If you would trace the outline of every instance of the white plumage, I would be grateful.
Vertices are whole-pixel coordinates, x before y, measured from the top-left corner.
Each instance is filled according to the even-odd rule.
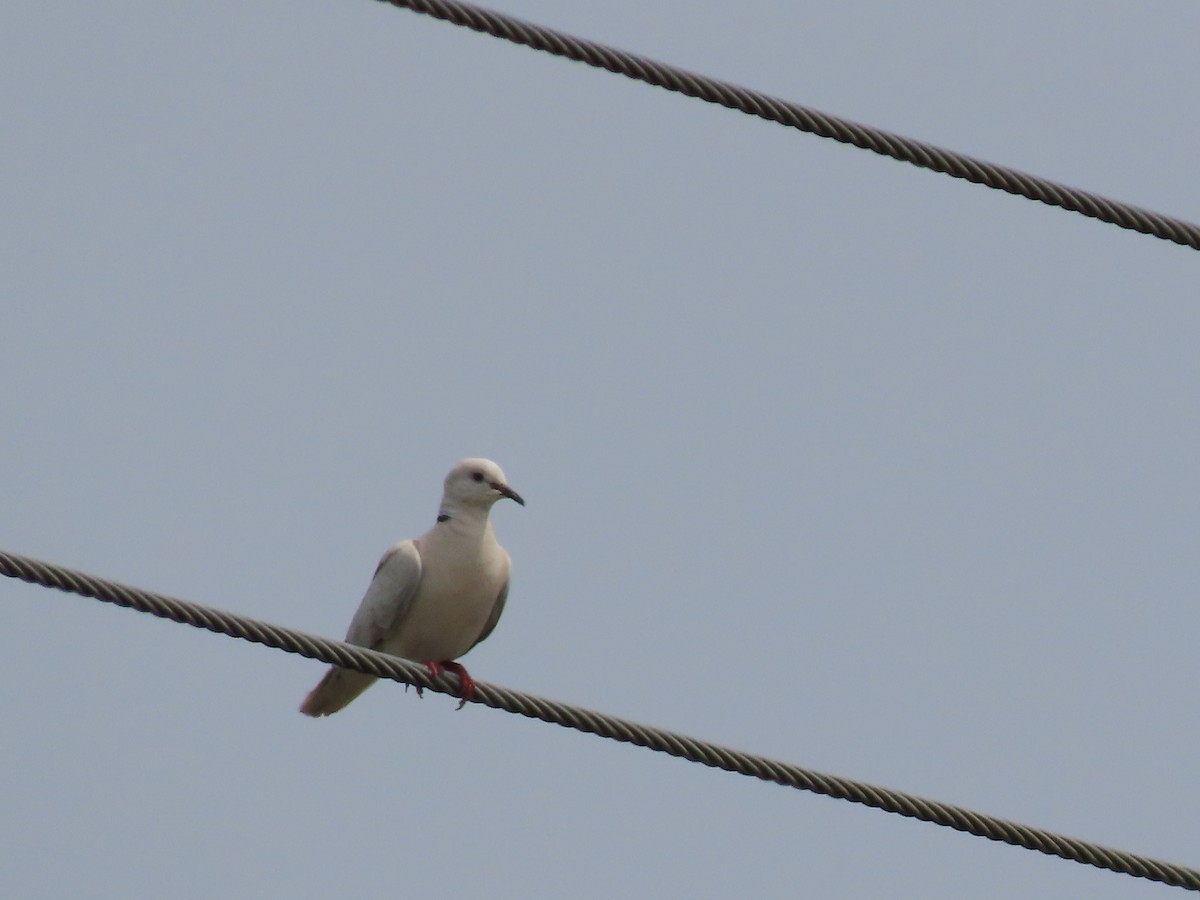
[[[458,672],[463,682],[463,703],[474,693],[474,683],[464,668],[453,662],[490,634],[501,615],[507,597],[511,565],[510,557],[497,541],[488,515],[495,501],[506,497],[524,505],[522,497],[509,487],[500,466],[489,460],[475,458],[459,461],[447,476],[437,523],[420,538],[399,542],[385,553],[348,629],[347,642],[425,663],[437,674],[444,667]],[[303,701],[299,711],[311,716],[329,715],[345,707],[375,681],[375,676],[333,667]]]

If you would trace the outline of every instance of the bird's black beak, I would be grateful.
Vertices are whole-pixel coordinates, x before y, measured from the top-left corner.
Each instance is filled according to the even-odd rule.
[[[524,507],[525,502],[521,496],[514,490],[507,485],[501,482],[489,482],[490,486],[502,495],[513,500]]]

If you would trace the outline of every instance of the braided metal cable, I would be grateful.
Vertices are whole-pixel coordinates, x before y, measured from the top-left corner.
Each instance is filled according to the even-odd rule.
[[[661,752],[709,766],[832,797],[842,799],[1058,857],[1191,890],[1200,890],[1200,870],[1163,862],[896,791],[817,772],[664,730],[479,681],[473,702]],[[425,665],[118,583],[0,550],[0,574],[35,584],[96,599],[347,668],[444,693],[458,694],[457,676],[432,678]]]
[[[393,5],[676,92],[955,177],[1079,213],[1083,215],[1200,250],[1200,225],[1145,209],[828,114],[804,106],[528,22],[507,15],[456,0],[380,0]]]

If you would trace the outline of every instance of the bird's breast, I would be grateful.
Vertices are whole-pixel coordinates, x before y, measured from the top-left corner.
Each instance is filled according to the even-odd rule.
[[[481,634],[508,575],[507,556],[492,539],[490,547],[487,542],[474,545],[451,541],[422,545],[422,578],[411,608],[398,627],[395,642],[389,642],[389,651],[411,659],[440,661],[455,659],[468,651]]]

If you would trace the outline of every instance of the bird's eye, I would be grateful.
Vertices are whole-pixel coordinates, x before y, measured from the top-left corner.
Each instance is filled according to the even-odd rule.
[[[475,482],[482,482],[484,479],[483,473],[479,471],[474,471],[471,476]]]

